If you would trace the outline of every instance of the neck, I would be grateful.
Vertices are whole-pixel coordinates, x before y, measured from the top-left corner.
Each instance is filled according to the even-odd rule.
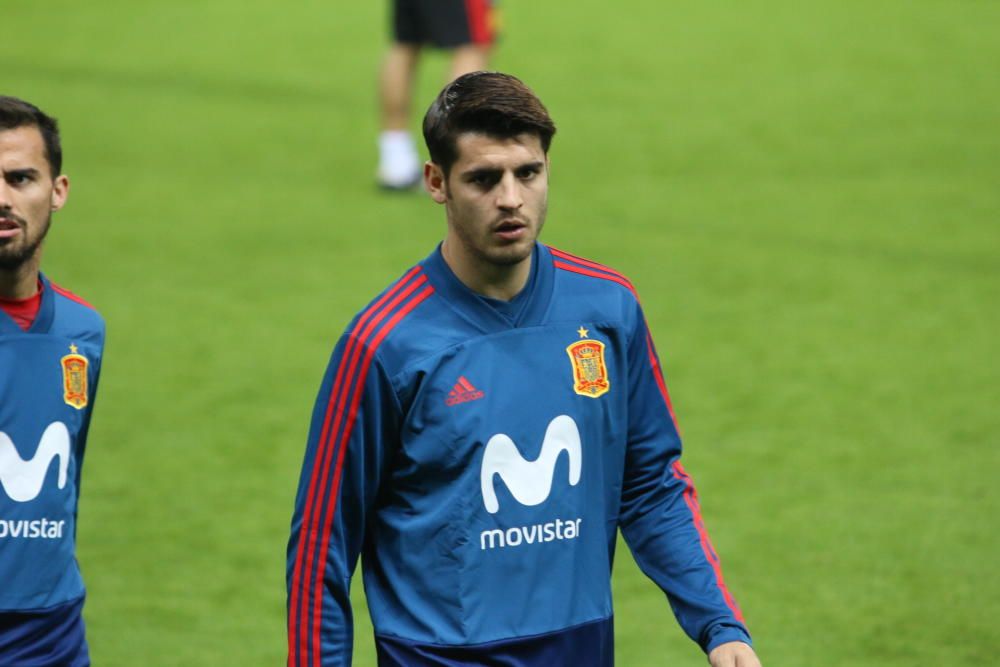
[[[28,298],[34,296],[38,290],[39,274],[37,261],[28,261],[13,269],[0,269],[0,298],[15,300]]]
[[[509,302],[524,288],[530,275],[533,252],[517,263],[502,265],[487,263],[480,259],[473,258],[462,252],[456,252],[447,238],[442,246],[442,254],[446,263],[459,280],[472,291],[483,296]]]

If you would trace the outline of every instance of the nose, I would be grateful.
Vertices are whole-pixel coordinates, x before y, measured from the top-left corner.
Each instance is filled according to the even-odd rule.
[[[518,210],[523,204],[523,200],[520,183],[512,172],[506,172],[497,185],[497,207],[504,210]]]

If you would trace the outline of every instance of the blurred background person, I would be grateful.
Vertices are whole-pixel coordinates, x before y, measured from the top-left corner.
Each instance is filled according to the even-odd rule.
[[[402,190],[413,188],[422,181],[422,166],[410,129],[414,82],[422,49],[427,46],[448,50],[451,54],[449,82],[462,74],[487,68],[491,51],[497,36],[497,12],[494,0],[392,0],[392,18],[393,40],[383,60],[379,82],[380,118],[378,184],[385,189]]]

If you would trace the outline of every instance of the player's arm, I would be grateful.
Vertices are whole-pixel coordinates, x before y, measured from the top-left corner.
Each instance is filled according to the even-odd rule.
[[[105,333],[102,321],[98,334],[98,355],[96,359],[91,360],[91,378],[88,384],[88,407],[82,424],[77,437],[77,449],[80,460],[77,466],[77,489],[80,489],[80,474],[82,470],[82,460],[86,450],[86,446],[89,430],[97,396],[97,391],[100,378],[103,359]]]
[[[323,667],[350,665],[353,637],[352,613],[349,595],[350,583],[364,539],[364,528],[376,495],[387,454],[386,447],[398,440],[399,406],[387,376],[367,347],[349,334],[344,336],[335,348],[315,403],[292,521],[286,567],[288,594],[288,666],[295,667],[313,666],[313,657],[320,654]]]
[[[636,303],[635,322],[629,344],[629,391],[628,444],[620,514],[622,533],[640,567],[667,595],[676,618],[686,633],[708,653],[722,644],[733,641],[751,643],[740,610],[724,584],[718,558],[709,540],[700,512],[697,495],[691,479],[680,464],[681,442],[656,352],[641,310]]]

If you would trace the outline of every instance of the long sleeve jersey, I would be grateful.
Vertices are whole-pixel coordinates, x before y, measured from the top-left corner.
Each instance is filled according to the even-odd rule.
[[[349,586],[359,555],[380,665],[613,665],[611,573],[617,533],[620,529],[641,568],[666,594],[682,628],[707,651],[725,641],[750,641],[738,607],[724,584],[719,562],[705,530],[692,481],[680,463],[681,444],[663,375],[635,290],[623,275],[600,265],[537,243],[531,279],[513,307],[501,308],[463,286],[437,251],[403,275],[354,319],[334,349],[315,405],[292,523],[287,560],[289,666],[350,665],[353,634]]]
[[[75,555],[76,522],[81,470],[102,360],[105,332],[103,319],[89,304],[41,276],[42,295],[38,313],[27,332],[4,312],[0,310],[0,664],[20,664],[35,652],[59,664],[78,664],[58,657],[65,651],[77,655],[83,649],[69,644],[83,642],[82,630],[76,635],[65,630],[78,622],[85,590]]]

